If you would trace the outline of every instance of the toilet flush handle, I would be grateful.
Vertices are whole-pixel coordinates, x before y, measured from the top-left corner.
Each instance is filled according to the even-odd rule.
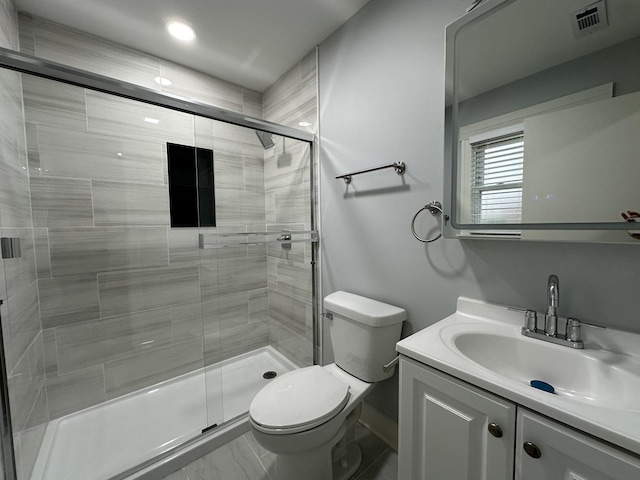
[[[385,365],[383,366],[383,370],[386,374],[387,373],[393,369],[398,363],[400,359],[400,356],[396,356],[395,358]]]

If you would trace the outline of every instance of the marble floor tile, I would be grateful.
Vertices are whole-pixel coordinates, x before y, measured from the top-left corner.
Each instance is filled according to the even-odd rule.
[[[189,480],[269,480],[270,477],[256,457],[246,441],[243,437],[239,437],[226,445],[203,457],[189,465],[185,469],[188,475]]]
[[[248,432],[230,442],[226,445],[193,462],[182,469],[164,478],[164,480],[272,480],[274,472],[276,456],[259,445],[254,438],[252,433]],[[397,453],[391,449],[359,423],[356,427],[356,437],[363,454],[362,464],[351,480],[397,480]]]

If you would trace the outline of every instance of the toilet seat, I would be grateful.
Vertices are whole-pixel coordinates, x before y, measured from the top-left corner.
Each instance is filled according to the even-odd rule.
[[[249,410],[250,417],[255,428],[266,433],[279,434],[288,434],[300,432],[311,429],[328,421],[343,409],[349,399],[349,385],[338,379],[326,370],[317,365],[289,372],[275,379],[266,386],[254,397]]]

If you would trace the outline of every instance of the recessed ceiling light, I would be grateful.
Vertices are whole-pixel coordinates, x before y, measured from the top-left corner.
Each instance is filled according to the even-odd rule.
[[[150,117],[145,117],[144,121],[150,123],[154,124],[158,124],[160,121],[158,119]]]
[[[155,77],[154,81],[160,85],[163,86],[168,86],[172,85],[172,83],[169,79],[162,77]]]
[[[170,34],[174,37],[180,40],[186,41],[190,41],[194,40],[196,35],[194,30],[191,26],[184,22],[175,20],[167,22],[167,28]]]
[[[302,121],[301,123],[300,121],[298,125],[301,127],[308,127],[312,125],[312,123],[306,121]]]

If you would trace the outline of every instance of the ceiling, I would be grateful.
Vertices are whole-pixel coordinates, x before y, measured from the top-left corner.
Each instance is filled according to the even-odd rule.
[[[18,10],[51,20],[186,66],[257,91],[263,92],[310,50],[327,37],[369,1],[367,0],[45,0],[14,0]],[[169,19],[184,20],[196,29],[197,37],[191,44],[174,40],[164,28]]]

